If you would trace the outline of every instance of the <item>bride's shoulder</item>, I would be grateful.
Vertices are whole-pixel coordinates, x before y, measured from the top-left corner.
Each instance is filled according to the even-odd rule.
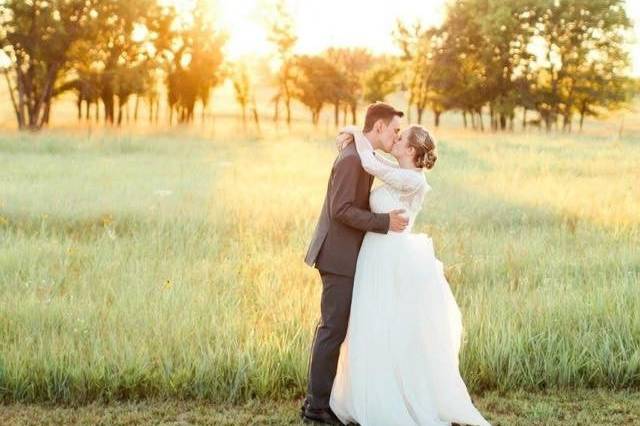
[[[407,175],[406,174],[407,182],[411,188],[415,190],[418,189],[424,189],[429,190],[431,188],[427,181],[424,171],[421,169],[409,169]]]
[[[406,172],[407,177],[413,181],[425,182],[426,184],[426,178],[425,174],[422,169],[405,169],[407,173]]]

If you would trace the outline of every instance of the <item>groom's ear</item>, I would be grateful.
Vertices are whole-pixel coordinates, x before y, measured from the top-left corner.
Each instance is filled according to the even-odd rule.
[[[374,125],[374,129],[376,132],[377,133],[382,133],[382,132],[384,129],[384,120],[382,119],[380,119],[376,121]]]

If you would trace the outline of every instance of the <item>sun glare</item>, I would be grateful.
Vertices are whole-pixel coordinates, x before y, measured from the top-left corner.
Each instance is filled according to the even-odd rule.
[[[444,0],[396,0],[393,4],[378,0],[325,0],[321,1],[303,0],[287,0],[286,4],[293,18],[298,39],[296,49],[297,53],[317,53],[331,46],[350,47],[366,47],[376,53],[392,53],[395,48],[390,35],[398,19],[409,22],[418,20],[427,25],[436,25],[444,18]],[[232,60],[246,55],[264,55],[272,52],[272,47],[267,39],[266,18],[274,7],[275,0],[208,0],[214,18],[229,36],[225,49],[227,54]],[[195,0],[164,0],[176,5],[180,11],[186,14],[195,6]]]
[[[398,19],[410,23],[418,21],[427,26],[439,24],[444,18],[446,0],[396,0],[392,2],[377,0],[325,0],[321,1],[305,0],[286,0],[287,7],[293,18],[298,41],[295,49],[297,53],[317,53],[331,46],[348,47],[365,47],[376,53],[392,53],[396,51],[391,35]],[[207,0],[213,12],[212,16],[229,36],[225,49],[227,56],[232,60],[251,55],[266,55],[272,52],[272,47],[267,39],[265,18],[273,8],[275,0]],[[637,24],[635,31],[635,39],[630,47],[632,58],[634,75],[640,75],[640,29]],[[640,3],[628,1],[626,6],[630,18],[636,24],[640,23]],[[185,14],[194,7],[196,0],[163,0],[167,3],[175,3]]]

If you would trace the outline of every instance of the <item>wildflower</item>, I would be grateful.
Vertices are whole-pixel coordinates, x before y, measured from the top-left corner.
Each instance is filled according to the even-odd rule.
[[[110,227],[110,228],[107,229],[107,235],[113,240],[117,239],[115,238],[117,237],[114,229]]]
[[[158,195],[162,197],[168,196],[172,194],[173,191],[169,190],[157,190],[153,192],[155,193],[154,194]]]

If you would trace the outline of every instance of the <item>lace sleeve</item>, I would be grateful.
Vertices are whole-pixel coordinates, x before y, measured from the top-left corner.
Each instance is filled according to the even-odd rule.
[[[374,150],[374,154],[377,160],[390,167],[397,168],[395,169],[400,168],[398,164],[395,162],[388,159],[381,155],[378,155]]]
[[[352,133],[355,139],[356,149],[360,157],[361,162],[364,169],[387,184],[403,192],[414,192],[426,185],[424,175],[413,170],[409,170],[390,165],[388,161],[382,160],[380,156],[376,156],[372,146],[360,130],[351,128],[346,128],[344,132]]]

